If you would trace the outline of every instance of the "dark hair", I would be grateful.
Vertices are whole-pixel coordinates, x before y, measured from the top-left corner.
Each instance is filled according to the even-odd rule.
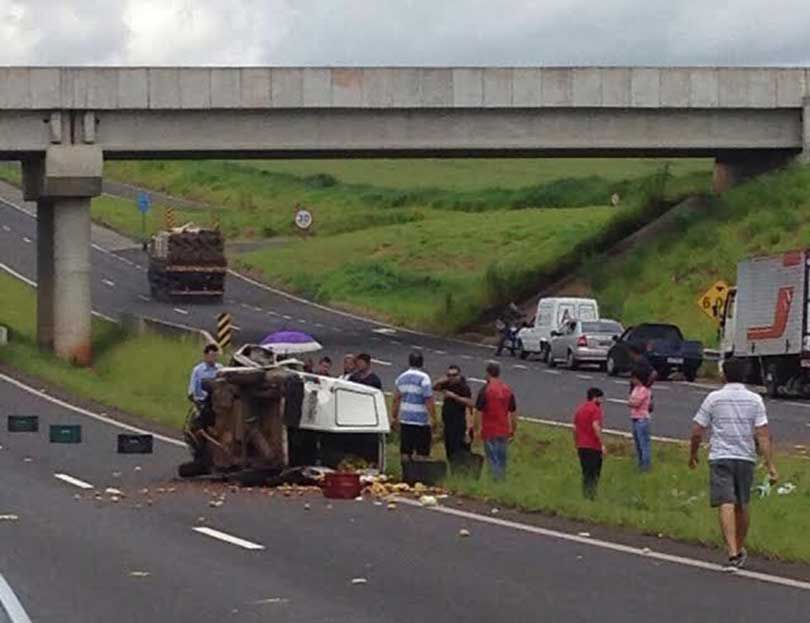
[[[723,361],[722,369],[727,382],[732,383],[743,383],[747,375],[748,367],[747,362],[740,358],[732,357]]]
[[[207,344],[204,348],[203,353],[206,354],[213,352],[219,352],[219,347],[215,344]]]
[[[326,356],[325,356],[320,359],[319,363],[326,363],[330,365],[332,364],[332,361],[330,357]]]
[[[587,390],[587,400],[590,401],[596,398],[603,397],[604,393],[600,388],[592,387]]]
[[[487,363],[486,370],[487,374],[495,378],[499,377],[500,373],[500,365],[496,362],[492,361]]]
[[[418,352],[413,352],[409,354],[408,362],[410,367],[418,368],[422,368],[424,363],[424,359],[422,354]]]
[[[461,369],[459,365],[455,364],[450,364],[447,369],[450,370],[455,370],[461,373]]]
[[[365,362],[365,363],[370,365],[371,363],[371,356],[367,353],[360,353],[355,356],[355,360],[360,360]]]

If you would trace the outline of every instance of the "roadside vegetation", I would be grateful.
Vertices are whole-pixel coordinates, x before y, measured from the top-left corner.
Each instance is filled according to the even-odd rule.
[[[62,388],[75,395],[177,428],[182,425],[189,406],[185,393],[189,370],[200,359],[200,342],[193,339],[174,339],[154,334],[129,336],[117,325],[94,317],[93,324],[94,365],[89,368],[77,368],[38,350],[35,336],[36,312],[36,296],[35,289],[0,271],[0,324],[10,329],[9,345],[0,346],[0,362]]]
[[[706,205],[677,211],[672,227],[616,257],[594,256],[578,270],[578,278],[599,300],[602,313],[606,316],[620,318],[627,325],[651,319],[678,323],[687,335],[712,346],[717,343],[717,325],[700,311],[696,303],[698,296],[719,279],[735,284],[737,262],[750,255],[769,254],[808,246],[810,242],[810,167],[795,166],[789,169],[756,178],[718,197],[708,198]]]
[[[688,469],[688,448],[686,444],[654,443],[652,472],[640,474],[635,466],[635,452],[631,440],[615,436],[606,436],[608,450],[596,501],[588,501],[582,496],[579,464],[569,429],[522,422],[515,441],[510,445],[507,481],[499,483],[490,479],[485,468],[480,480],[451,475],[444,485],[452,492],[489,502],[494,507],[507,507],[633,530],[645,535],[665,537],[721,548],[722,542],[717,524],[716,510],[709,507],[707,453],[703,448],[699,467],[693,471]],[[752,528],[748,542],[749,550],[763,556],[790,561],[810,562],[810,516],[806,511],[810,502],[810,458],[804,449],[803,454],[777,454],[776,461],[782,482],[791,482],[798,488],[790,495],[778,495],[774,488],[768,497],[760,498],[754,493],[752,504]],[[388,448],[388,462],[392,476],[400,476],[398,445],[392,441]],[[758,468],[755,485],[763,482],[766,476],[765,468]],[[433,453],[438,455],[443,449],[436,442]],[[484,454],[480,442],[473,451]]]

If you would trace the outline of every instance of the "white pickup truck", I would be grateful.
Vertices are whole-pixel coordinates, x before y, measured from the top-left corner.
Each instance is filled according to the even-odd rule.
[[[535,314],[533,326],[521,329],[518,334],[518,351],[521,358],[526,359],[529,355],[539,354],[542,360],[546,361],[548,357],[551,332],[558,329],[566,321],[576,319],[586,321],[592,321],[599,320],[599,311],[597,301],[589,298],[567,297],[553,297],[540,299]]]

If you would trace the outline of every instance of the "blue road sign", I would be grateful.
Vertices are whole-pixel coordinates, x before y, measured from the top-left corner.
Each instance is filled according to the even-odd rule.
[[[150,210],[151,204],[151,198],[149,194],[145,192],[139,192],[137,199],[137,203],[138,209],[142,214],[146,214]]]

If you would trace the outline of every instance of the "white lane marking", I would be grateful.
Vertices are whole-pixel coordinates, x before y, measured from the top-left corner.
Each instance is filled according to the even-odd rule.
[[[515,364],[511,367],[514,369],[523,370],[527,370],[529,369],[528,366],[521,364]]]
[[[324,326],[323,324],[319,322],[314,322],[315,326],[319,328],[323,328]]]
[[[281,317],[279,316],[281,315],[276,312],[269,310],[267,310],[266,313],[271,316],[276,317]]]
[[[37,287],[37,282],[26,277],[3,263],[0,263],[0,269],[6,272],[15,278],[23,282],[32,287]],[[95,316],[115,324],[119,324],[118,320],[112,317],[97,311],[93,310],[90,312]]]
[[[341,333],[343,332],[343,329],[337,326],[332,328],[334,332]]]
[[[447,352],[443,350],[433,350],[433,353],[441,356],[446,355],[447,355]]]
[[[613,383],[619,385],[624,385],[624,386],[628,385],[628,383],[627,381],[619,380],[613,380]]]
[[[581,374],[579,374],[578,373],[577,378],[584,380],[589,380],[593,379],[593,376]]]
[[[653,391],[672,391],[671,387],[660,384],[656,384],[653,389],[655,390]]]
[[[103,283],[109,287],[115,287],[115,283],[111,280],[107,279],[102,279],[102,283]]]
[[[239,303],[240,307],[241,307],[245,309],[250,309],[250,307],[247,303],[241,302]]]
[[[32,243],[32,241],[29,237],[23,236],[22,239],[25,243],[30,244]]]
[[[284,314],[281,316],[286,320],[292,320],[292,317],[288,315]]]
[[[421,345],[415,344],[410,344],[410,347],[414,349],[415,350],[424,350],[424,349]]]
[[[371,339],[373,341],[378,342],[382,341],[382,338],[375,336],[371,336],[370,340]]]
[[[147,296],[142,294],[139,294],[137,295],[140,300],[147,302],[151,302],[152,299],[151,298]]]
[[[9,232],[11,231],[11,228],[9,226],[5,225],[2,226],[2,227],[4,231]]]
[[[793,401],[782,401],[782,404],[799,407],[807,409],[810,409],[810,404]]]
[[[472,377],[468,377],[468,380],[472,382],[479,383],[486,383],[486,380],[478,378]]]
[[[64,482],[82,489],[93,489],[94,485],[73,477],[67,474],[61,473],[55,473],[54,477]]]
[[[573,424],[569,422],[562,422],[554,420],[549,420],[536,418],[525,416],[519,416],[520,420],[532,423],[570,429],[573,428]],[[659,442],[672,444],[685,445],[687,442],[681,439],[652,435],[651,439]],[[632,433],[616,429],[606,428],[601,429],[605,434],[632,439],[633,437]]]
[[[257,312],[262,312],[263,310],[261,307],[255,305],[250,307],[250,309]]]
[[[608,398],[607,397],[607,401],[610,402],[618,404],[627,405],[628,401],[626,399]]]
[[[460,358],[467,360],[471,360],[475,358],[471,355],[463,354],[459,356],[462,357]],[[415,348],[417,347],[415,346],[414,346]]]
[[[211,528],[205,527],[193,527],[192,530],[199,533],[248,550],[264,550],[265,546],[251,542]]]
[[[240,273],[232,269],[228,269],[228,273],[258,288],[297,302],[340,316],[360,321],[367,324],[380,325],[378,321],[358,315],[325,306],[267,285]],[[456,343],[483,349],[490,350],[491,346],[484,345],[479,343],[453,338],[443,338],[446,342]],[[388,328],[405,333],[427,337],[435,337],[435,335],[401,327],[391,324]]]
[[[560,371],[548,369],[543,369],[545,370],[541,370],[545,373],[553,375],[560,375],[562,374]]]
[[[49,395],[0,372],[0,380],[12,385],[37,397],[48,401],[61,407],[124,430],[135,433],[152,435],[156,439],[185,449],[186,445],[183,441],[119,422],[103,415],[92,412]]]
[[[234,331],[241,331],[242,329],[240,326],[232,324],[230,328]]]
[[[391,328],[385,327],[382,327],[373,329],[372,328],[372,332],[385,335],[391,335],[396,334],[396,330]]]
[[[186,310],[181,308],[177,308],[177,307],[172,310],[179,314],[183,315],[187,315],[190,313]]]
[[[720,385],[715,385],[703,383],[695,382],[681,382],[677,384],[704,389],[714,390],[719,389]]]
[[[652,559],[720,573],[722,567],[718,564],[682,556],[673,555],[609,541],[559,531],[478,514],[454,508],[444,506],[424,507],[416,500],[397,496],[397,502],[432,512],[437,512],[466,519],[556,539]],[[786,577],[744,570],[732,574],[736,577],[742,577],[793,588],[810,591],[810,583]]]
[[[371,361],[376,364],[384,366],[391,366],[394,365],[390,362],[385,361],[372,358]]]
[[[300,318],[296,320],[298,321],[297,322],[301,324],[307,324],[307,320]]]
[[[3,575],[0,573],[0,603],[7,614],[12,623],[31,623],[31,620],[15,594]]]

